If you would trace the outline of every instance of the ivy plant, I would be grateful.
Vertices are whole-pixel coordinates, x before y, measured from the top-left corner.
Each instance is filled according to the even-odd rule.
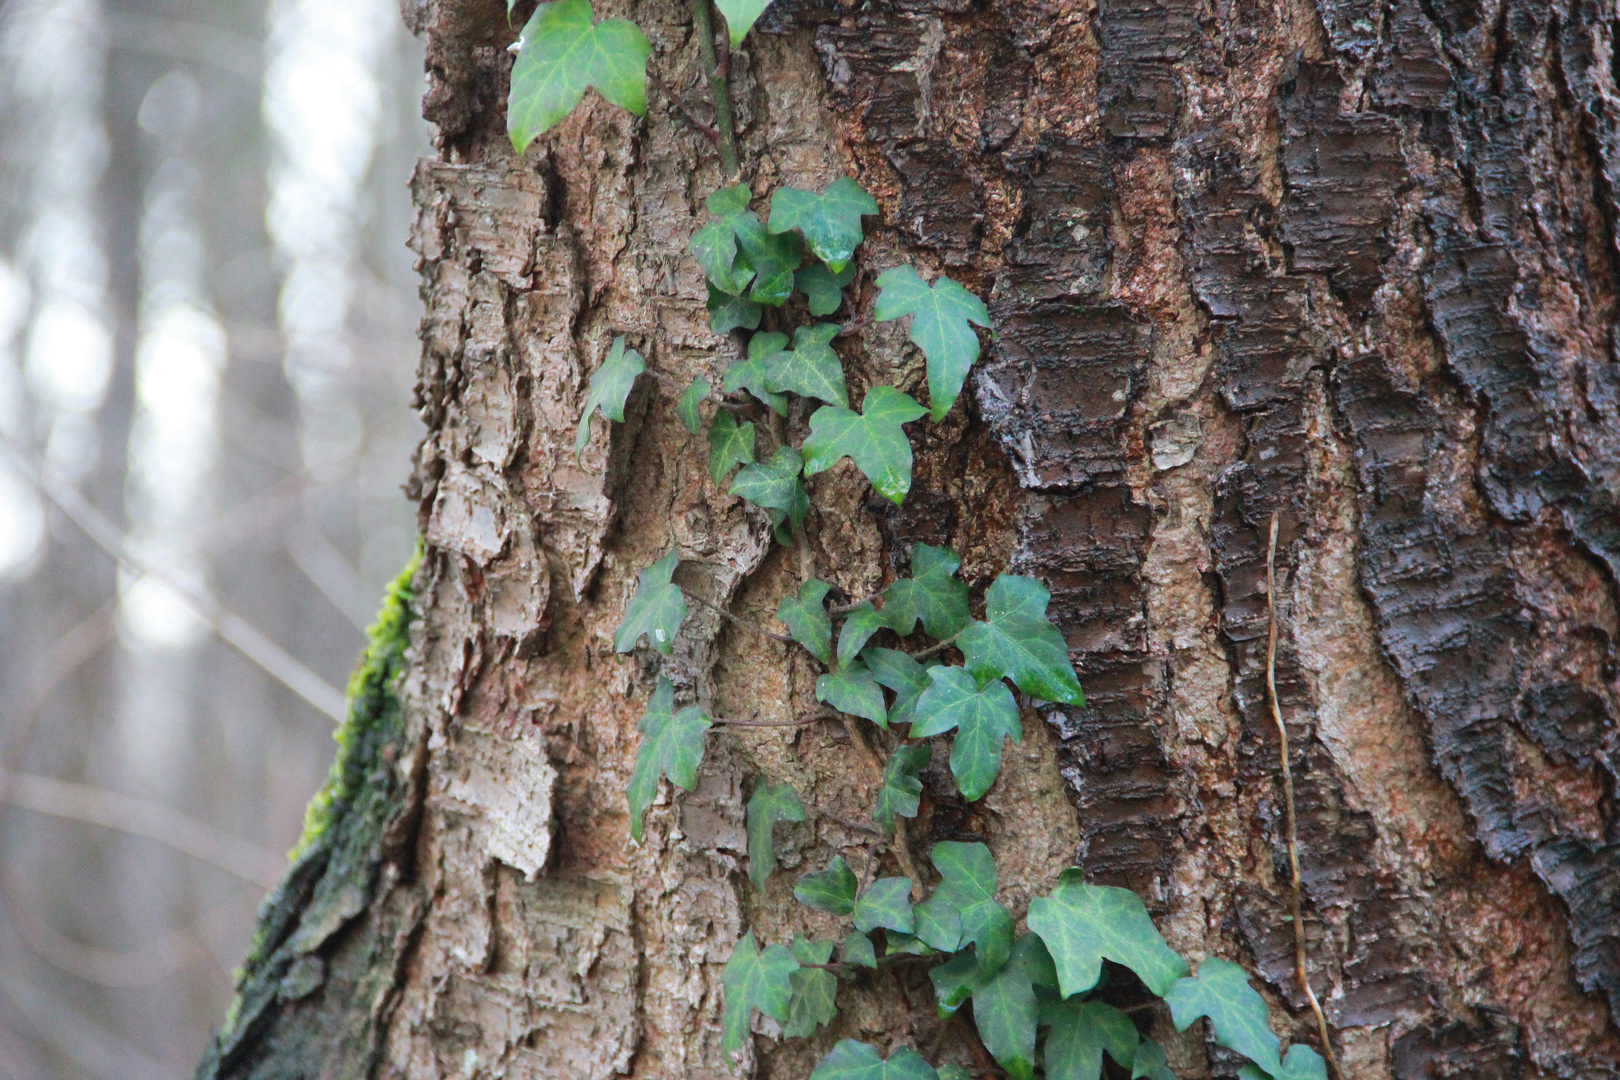
[[[586,90],[593,87],[605,100],[638,116],[646,113],[646,63],[652,48],[647,36],[632,22],[618,17],[596,23],[590,0],[556,0],[538,5],[519,36],[507,105],[507,129],[514,147],[522,153],[533,139],[556,125],[580,103]]]

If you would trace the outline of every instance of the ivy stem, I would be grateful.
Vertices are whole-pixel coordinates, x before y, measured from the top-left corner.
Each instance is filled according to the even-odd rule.
[[[726,69],[721,67],[716,53],[713,11],[710,0],[692,0],[693,22],[716,116],[717,146],[723,170],[728,181],[736,181],[740,171]]]
[[[716,128],[703,122],[691,113],[672,88],[667,85],[650,68],[647,72],[648,81],[663,94],[668,102],[691,128],[708,139],[717,149],[720,145],[720,134]]]
[[[787,721],[772,721],[750,720],[712,716],[708,718],[714,723],[742,727],[763,728],[800,727],[825,719],[836,719],[838,714],[823,710],[798,719]]]
[[[927,648],[912,654],[913,659],[920,660],[933,655],[952,645],[966,629],[956,634]]]
[[[762,635],[790,645],[795,643],[793,638],[776,633],[758,624],[734,614],[702,597],[691,590],[681,587],[681,591],[685,597],[719,614],[728,620]]]

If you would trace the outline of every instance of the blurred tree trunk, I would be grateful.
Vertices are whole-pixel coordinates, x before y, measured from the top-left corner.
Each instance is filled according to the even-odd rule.
[[[1068,865],[1143,893],[1178,950],[1242,961],[1300,1039],[1316,1038],[1293,974],[1278,744],[1265,692],[1267,529],[1277,515],[1278,689],[1292,747],[1311,972],[1348,1077],[1600,1077],[1620,1069],[1620,811],[1614,803],[1620,369],[1614,360],[1620,160],[1612,21],[1595,0],[1113,0],[1058,2],[779,0],[733,62],[746,174],[756,192],[854,175],[884,206],[862,253],[855,312],[870,311],[873,273],[906,258],[949,273],[991,300],[998,332],[965,396],[942,425],[916,424],[917,480],[903,508],[880,505],[848,463],[814,480],[810,541],[817,572],[855,598],[879,589],[919,541],[954,546],[975,586],[1008,568],[1045,579],[1090,699],[1085,709],[1044,708],[983,803],[962,804],[936,762],[911,839],[920,864],[932,839],[986,839],[1018,910]],[[744,796],[757,777],[792,781],[811,807],[856,820],[870,807],[874,778],[841,726],[715,731],[697,791],[655,805],[644,845],[630,842],[623,797],[654,659],[614,660],[610,639],[638,570],[678,544],[684,585],[762,622],[802,576],[799,555],[768,544],[766,523],[707,479],[704,444],[676,422],[672,386],[721,372],[739,346],[706,330],[703,281],[685,246],[720,175],[711,150],[657,91],[643,122],[594,98],[519,159],[502,128],[512,26],[497,0],[407,0],[406,21],[426,39],[440,154],[414,177],[425,311],[419,405],[430,428],[410,483],[425,533],[400,727],[359,764],[374,798],[339,800],[327,833],[271,902],[236,1012],[199,1076],[568,1077],[730,1075],[719,1051],[720,968],[745,927],[766,941],[833,928],[790,900],[793,877],[861,838],[825,816],[784,830],[783,872],[760,895],[742,874]],[[698,610],[662,670],[719,713],[783,719],[811,706],[812,665]],[[758,1075],[801,1079],[838,1036],[930,1045],[937,1026],[925,987],[879,979],[846,985],[835,1029],[808,1040],[753,1040]],[[577,464],[569,445],[590,374],[621,332],[671,383],[643,377],[623,425],[602,424]],[[653,70],[697,113],[706,111],[684,8],[608,1],[596,13],[634,16],[654,40]],[[920,382],[919,360],[892,323],[845,341],[852,386]],[[1230,1058],[1157,1020],[1180,1076],[1232,1075]]]

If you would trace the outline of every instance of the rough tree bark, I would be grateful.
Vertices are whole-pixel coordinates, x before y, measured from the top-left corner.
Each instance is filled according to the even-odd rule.
[[[1016,911],[1074,862],[1094,881],[1138,889],[1179,952],[1236,959],[1257,975],[1289,1037],[1316,1041],[1294,974],[1276,737],[1265,696],[1266,527],[1280,515],[1278,687],[1293,750],[1311,973],[1347,1077],[1611,1077],[1620,1073],[1620,817],[1615,791],[1620,366],[1616,366],[1620,100],[1612,6],[1581,0],[778,0],[732,63],[746,177],[757,191],[853,175],[883,203],[862,254],[857,308],[870,308],[873,273],[903,259],[950,272],[989,300],[999,328],[965,395],[942,425],[915,424],[916,484],[900,509],[881,504],[848,462],[813,480],[809,562],[852,598],[874,593],[923,541],[955,547],[976,586],[1008,568],[1044,578],[1090,700],[1084,709],[1043,708],[983,803],[962,804],[936,762],[911,840],[986,839]],[[678,424],[670,388],[644,376],[623,425],[599,426],[580,464],[569,447],[589,376],[618,333],[674,380],[717,376],[738,345],[706,330],[703,280],[685,245],[721,175],[710,147],[656,90],[644,121],[594,99],[518,158],[502,127],[512,27],[499,0],[406,0],[406,21],[426,39],[440,153],[415,173],[425,317],[419,405],[429,429],[409,485],[425,532],[399,721],[353,739],[328,822],[272,900],[232,1018],[198,1073],[205,1077],[570,1077],[732,1076],[719,1051],[720,969],[744,928],[769,941],[833,928],[789,897],[795,868],[822,865],[871,805],[874,775],[841,726],[715,730],[697,791],[658,801],[643,845],[630,842],[623,794],[655,658],[614,659],[610,641],[637,570],[678,544],[684,585],[764,623],[810,567],[768,541],[766,521],[707,480],[703,444]],[[664,670],[719,713],[784,719],[812,708],[811,662],[696,610]],[[802,1079],[838,1036],[929,1046],[938,1025],[923,986],[884,979],[847,985],[836,1027],[808,1041],[756,1037],[743,1072]],[[757,777],[791,781],[821,816],[784,830],[783,873],[759,895],[742,874],[744,797]],[[654,40],[653,70],[698,113],[706,110],[686,8],[669,0],[603,0],[597,13],[633,16]],[[920,359],[892,322],[846,342],[851,385],[921,385]],[[1231,1075],[1235,1059],[1158,1021],[1179,1076]]]

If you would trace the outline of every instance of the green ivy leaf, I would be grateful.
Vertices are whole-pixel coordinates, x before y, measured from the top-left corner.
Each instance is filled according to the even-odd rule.
[[[866,934],[879,927],[910,934],[913,928],[912,906],[909,898],[911,880],[903,877],[879,878],[862,890],[852,913],[856,929]]]
[[[831,705],[840,712],[869,719],[881,727],[887,728],[887,716],[881,689],[864,663],[854,660],[832,672],[819,676],[816,686],[816,699]]]
[[[769,876],[776,869],[777,863],[773,839],[773,826],[778,821],[802,822],[805,818],[805,808],[791,784],[772,784],[762,779],[757,785],[747,805],[746,813],[750,877],[757,888],[763,889]]]
[[[863,241],[862,216],[879,214],[879,207],[875,200],[850,178],[842,176],[820,194],[790,187],[779,188],[772,196],[768,227],[775,234],[798,228],[813,253],[824,262],[832,273],[839,273],[847,267],[855,249]]]
[[[747,207],[751,197],[748,187],[739,184],[713,192],[705,202],[713,220],[692,236],[692,250],[712,284],[723,293],[741,294],[746,287],[749,301],[776,306],[785,303],[793,289],[795,272],[802,263],[802,250],[796,236],[772,234]]]
[[[773,332],[763,332],[753,335],[749,342],[747,359],[732,363],[723,376],[723,389],[728,393],[746,390],[780,415],[786,415],[786,400],[782,395],[771,391],[766,373],[765,360],[786,345],[787,339],[785,335]]]
[[[712,387],[706,378],[700,375],[696,377],[679,398],[676,408],[677,415],[684,427],[692,434],[698,434],[702,427],[700,405],[712,393]]]
[[[631,652],[645,633],[656,649],[666,655],[671,655],[674,638],[687,612],[687,603],[680,587],[672,582],[672,576],[679,563],[679,551],[673,551],[638,574],[638,584],[627,606],[624,618],[616,632],[614,642],[615,650],[620,653]]]
[[[1015,1080],[1033,1080],[1036,1038],[1039,1009],[1034,989],[1035,985],[1055,985],[1051,959],[1037,937],[1028,933],[1017,941],[1006,964],[999,972],[972,991],[974,1022],[981,1039],[994,1058]]]
[[[796,272],[803,260],[801,245],[793,234],[777,235],[768,232],[756,216],[750,212],[737,215],[731,221],[739,247],[757,274],[748,295],[755,302],[771,306],[782,306],[792,294]]]
[[[778,604],[777,617],[788,627],[790,635],[820,661],[830,663],[832,658],[831,639],[831,621],[825,607],[825,600],[831,586],[817,579],[811,579],[800,587],[797,597],[786,597]]]
[[[722,1049],[727,1052],[734,1052],[740,1049],[748,1035],[752,1011],[756,1009],[779,1022],[786,1020],[792,993],[791,974],[799,969],[799,963],[787,947],[773,944],[760,952],[750,929],[738,944],[723,973],[725,997],[722,1021]]]
[[[994,899],[998,877],[993,858],[985,844],[943,841],[932,845],[931,860],[943,879],[933,895],[956,911],[961,925],[961,946],[974,942],[982,963],[989,969],[996,969],[1008,959],[1013,943],[1014,921],[1009,911]]]
[[[757,329],[762,317],[762,306],[744,297],[731,295],[715,288],[711,281],[708,287],[709,294],[706,306],[710,312],[709,327],[715,334],[724,334],[734,329]]]
[[[875,1047],[853,1040],[847,1039],[841,1041],[820,1061],[811,1075],[810,1080],[938,1080],[938,1073],[912,1049],[901,1047],[886,1062]]]
[[[638,725],[642,740],[627,792],[631,818],[631,834],[638,843],[643,835],[645,811],[656,795],[659,775],[667,776],[677,787],[689,791],[695,786],[697,769],[703,758],[705,733],[712,723],[696,706],[688,706],[677,713],[673,711],[673,683],[661,675],[645,713]]]
[[[951,550],[917,543],[912,559],[912,577],[896,579],[885,591],[882,615],[886,625],[902,636],[910,635],[919,619],[929,635],[942,641],[954,636],[970,623],[968,586],[954,577],[962,561]]]
[[[980,688],[975,678],[961,667],[937,666],[929,670],[931,685],[917,699],[911,736],[919,738],[934,736],[956,728],[950,762],[960,793],[970,801],[978,801],[993,785],[1000,771],[1004,737],[1019,743],[1022,733],[1016,701],[1004,683],[997,679]]]
[[[790,445],[777,447],[769,462],[748,465],[738,473],[731,486],[731,493],[769,511],[777,531],[777,539],[784,544],[791,542],[792,532],[800,527],[809,513],[810,503],[801,479],[802,459]]]
[[[717,0],[715,5],[726,19],[731,45],[735,47],[739,46],[746,34],[769,5],[770,0]]]
[[[1282,1062],[1281,1071],[1270,1077],[1256,1065],[1246,1065],[1239,1069],[1239,1080],[1327,1080],[1327,1072],[1324,1060],[1315,1050],[1302,1044],[1293,1044]]]
[[[646,114],[646,62],[652,48],[645,34],[631,21],[616,17],[595,24],[590,0],[558,0],[539,5],[520,33],[517,57],[512,70],[507,106],[507,128],[514,148],[521,154],[535,137],[554,126],[578,105],[588,87],[594,87],[604,99],[639,116]]]
[[[795,886],[794,895],[799,901],[807,906],[841,916],[850,915],[854,910],[860,883],[841,856],[834,856],[827,869],[802,875]]]
[[[1165,944],[1139,896],[1127,889],[1086,884],[1079,868],[1066,869],[1050,897],[1035,898],[1029,909],[1028,928],[1041,936],[1057,963],[1063,997],[1086,991],[1096,985],[1104,958],[1131,968],[1154,993],[1164,997],[1174,981],[1188,974],[1188,964]]]
[[[1162,1047],[1151,1040],[1143,1040],[1136,1052],[1132,1067],[1133,1080],[1144,1078],[1148,1080],[1178,1080],[1169,1068],[1167,1057]]]
[[[1118,1009],[1105,1003],[1072,999],[1060,1002],[1045,1014],[1050,1027],[1045,1045],[1043,1062],[1047,1080],[1099,1080],[1102,1074],[1104,1050],[1122,1067],[1131,1068],[1141,1039],[1129,1017]]]
[[[895,816],[915,817],[918,811],[922,785],[918,773],[929,763],[931,756],[931,745],[927,743],[897,745],[885,768],[872,819],[889,832],[893,832]]]
[[[755,429],[752,422],[738,423],[729,412],[722,410],[715,415],[708,434],[710,452],[709,463],[710,475],[717,486],[723,482],[727,473],[737,464],[753,464],[754,460]]]
[[[1269,1075],[1276,1076],[1283,1069],[1279,1057],[1279,1041],[1268,1025],[1268,1010],[1264,1000],[1250,985],[1241,966],[1215,957],[1201,961],[1196,977],[1182,977],[1162,992],[1150,982],[1149,987],[1165,998],[1178,1031],[1184,1031],[1199,1018],[1209,1016],[1216,1042],[1245,1055]]]
[[[712,287],[725,294],[736,296],[743,293],[755,276],[754,268],[739,251],[735,234],[728,219],[722,218],[709,222],[694,233],[690,242],[690,248]]]
[[[944,952],[954,952],[962,946],[962,922],[960,912],[938,891],[914,907],[914,932],[919,941],[928,948]]]
[[[581,453],[590,439],[590,416],[598,407],[607,419],[620,422],[624,420],[624,405],[635,380],[645,369],[645,363],[638,351],[625,349],[623,335],[616,337],[606,359],[590,379],[586,403],[577,428],[574,447],[577,456]]]
[[[986,593],[987,622],[974,622],[965,629],[958,640],[969,670],[980,676],[1009,677],[1024,691],[1040,699],[1074,705],[1083,705],[1084,698],[1061,633],[1045,616],[1051,594],[1034,578],[1003,574],[999,576]]]
[[[861,414],[835,405],[822,406],[810,419],[811,434],[805,441],[806,475],[814,475],[831,467],[844,456],[851,457],[879,493],[897,504],[901,503],[911,484],[912,453],[909,441],[901,425],[920,418],[926,411],[909,396],[889,386],[877,386],[867,393]]]
[[[953,1013],[975,993],[987,980],[988,975],[972,947],[958,953],[942,964],[931,969],[929,973],[935,991],[937,1007],[941,1017],[947,1017]]]
[[[913,935],[890,931],[886,936],[885,956],[903,954],[923,956],[933,955],[937,950]],[[920,909],[920,905],[914,908],[914,916]]]
[[[807,307],[812,316],[823,316],[833,314],[842,304],[842,291],[855,277],[855,267],[851,264],[836,275],[823,264],[815,263],[802,267],[795,275],[795,287],[806,295]]]
[[[878,966],[875,949],[871,940],[867,935],[858,931],[853,931],[846,938],[843,946],[842,957],[844,963],[863,966],[874,969]]]
[[[864,602],[847,613],[839,634],[838,645],[838,657],[840,665],[845,665],[860,655],[868,640],[884,625],[870,602]]]
[[[895,692],[896,698],[888,713],[888,720],[891,725],[914,722],[916,703],[922,692],[928,688],[931,681],[926,668],[904,652],[872,646],[864,649],[861,656],[876,680],[885,687]]]
[[[841,363],[831,344],[841,328],[836,324],[823,323],[795,329],[793,350],[778,350],[764,358],[767,388],[776,392],[789,392],[848,408],[847,387]]]
[[[783,1037],[794,1038],[810,1037],[819,1026],[829,1023],[836,1014],[837,977],[828,970],[810,965],[826,965],[830,960],[834,942],[816,942],[797,935],[789,950],[802,966],[790,975],[791,997],[788,1008],[788,1017],[782,1031]]]
[[[905,265],[886,271],[876,279],[881,291],[876,303],[873,317],[882,322],[910,314],[914,317],[909,339],[922,349],[926,357],[932,416],[936,423],[946,415],[961,390],[965,377],[980,353],[980,343],[971,323],[988,328],[992,325],[983,301],[948,277],[941,277],[932,288],[923,282],[913,267]]]

